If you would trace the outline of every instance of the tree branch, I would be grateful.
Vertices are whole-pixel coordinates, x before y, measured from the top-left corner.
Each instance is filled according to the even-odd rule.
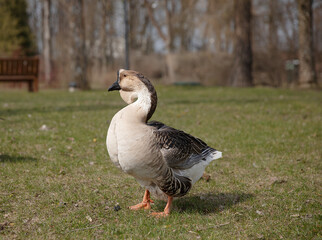
[[[152,23],[155,27],[157,29],[158,33],[160,36],[164,41],[165,42],[167,42],[168,38],[167,37],[162,31],[160,25],[159,26],[154,16],[152,7],[150,3],[146,0],[144,0],[144,4],[147,9],[148,15]]]

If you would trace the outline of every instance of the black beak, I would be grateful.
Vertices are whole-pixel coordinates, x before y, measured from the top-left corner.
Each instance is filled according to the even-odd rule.
[[[118,82],[118,80],[112,84],[108,89],[108,91],[121,90],[121,88]]]
[[[113,83],[108,89],[108,91],[121,90],[121,88],[119,84],[119,70],[117,73],[117,78],[116,82]]]

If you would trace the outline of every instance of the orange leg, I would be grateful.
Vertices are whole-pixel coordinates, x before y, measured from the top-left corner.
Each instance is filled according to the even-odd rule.
[[[138,210],[143,208],[144,209],[151,209],[151,203],[153,203],[155,202],[150,199],[150,192],[147,190],[145,190],[145,192],[142,202],[133,206],[129,207],[132,210]]]
[[[163,212],[154,212],[150,215],[157,217],[166,217],[170,215],[171,207],[173,199],[173,197],[168,196],[168,201],[166,206]]]

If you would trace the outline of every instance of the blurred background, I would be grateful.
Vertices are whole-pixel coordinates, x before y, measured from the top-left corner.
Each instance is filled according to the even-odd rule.
[[[11,57],[39,55],[40,59],[39,79],[41,88],[65,88],[75,82],[80,89],[90,89],[105,88],[116,79],[116,71],[120,68],[129,68],[140,72],[157,82],[164,84],[194,84],[245,87],[257,85],[277,87],[288,87],[315,88],[322,83],[322,0],[165,0],[161,1],[149,0],[0,0],[0,57]],[[16,87],[22,83],[6,83]],[[0,87],[7,86],[1,83]]]

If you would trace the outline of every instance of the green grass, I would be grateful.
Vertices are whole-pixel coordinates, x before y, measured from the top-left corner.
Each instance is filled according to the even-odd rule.
[[[36,94],[13,90],[0,92],[0,239],[141,239],[321,239],[321,210],[322,94],[317,91],[297,91],[263,88],[243,89],[190,87],[166,87],[158,86],[159,104],[153,119],[161,121],[199,137],[223,153],[223,158],[212,163],[205,171],[211,176],[210,181],[200,180],[188,195],[175,201],[171,216],[166,219],[156,219],[149,216],[149,211],[132,212],[126,208],[141,201],[144,191],[133,178],[119,171],[110,161],[106,149],[105,140],[109,122],[115,113],[125,105],[117,94],[104,91],[78,92],[71,94],[64,91],[42,91]],[[151,208],[157,211],[164,209],[165,203],[158,201]],[[113,211],[116,204],[120,205],[121,211]],[[48,130],[39,130],[45,124]]]

